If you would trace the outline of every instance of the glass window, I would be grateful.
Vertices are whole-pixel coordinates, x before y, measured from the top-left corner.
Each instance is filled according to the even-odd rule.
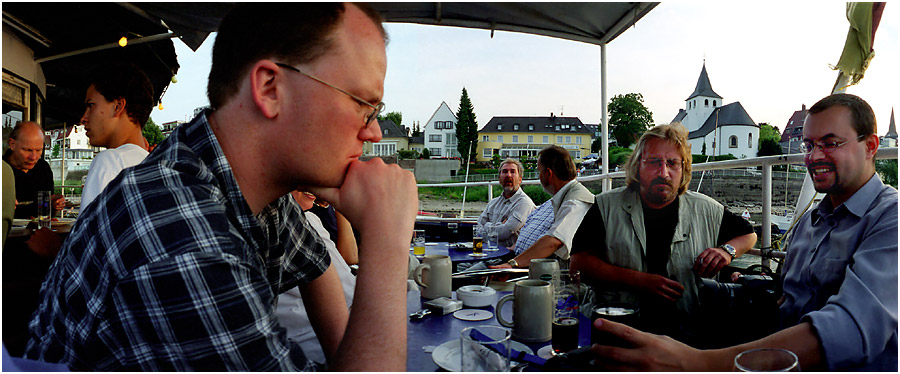
[[[580,150],[576,150],[575,153],[574,159],[575,157],[575,159],[579,159],[581,158],[580,154]]]
[[[512,138],[512,142],[514,143],[518,143],[518,135],[513,135]]]
[[[748,148],[753,148],[753,136],[751,132],[749,135],[748,133]]]
[[[502,124],[498,124],[497,126],[497,130],[499,131],[503,129],[503,125]]]
[[[429,148],[432,157],[440,157],[441,155],[441,148]]]
[[[571,138],[573,137],[569,136],[566,136],[565,139],[565,143],[567,144],[571,144]]]
[[[543,136],[542,139],[542,143],[546,144],[549,143],[549,136]]]
[[[533,135],[528,135],[527,138],[527,143],[533,143]]]
[[[516,131],[520,130],[519,129],[519,124],[514,124],[513,126],[513,130]]]
[[[483,157],[486,158],[491,158],[492,156],[492,149],[488,148],[484,148],[483,151]]]
[[[709,107],[709,100],[707,99],[704,100],[704,105],[705,107]]]
[[[482,139],[483,142],[488,142],[489,140],[489,136],[485,135],[484,135]]]
[[[562,136],[557,136],[556,144],[557,142],[557,144],[561,144],[562,142]]]
[[[535,130],[534,129],[534,125],[533,124],[529,124],[528,126],[528,130],[531,131]]]
[[[715,100],[713,100],[713,107],[716,107],[717,105],[717,101]]]
[[[576,144],[582,144],[582,138],[581,136],[577,136],[576,139]]]
[[[732,148],[737,148],[737,137],[733,135],[729,137],[729,147]]]
[[[503,139],[503,135],[498,135],[498,142],[502,143],[504,141]]]
[[[429,135],[429,141],[434,142],[441,142],[442,140],[442,135],[440,134],[431,134],[433,135]]]

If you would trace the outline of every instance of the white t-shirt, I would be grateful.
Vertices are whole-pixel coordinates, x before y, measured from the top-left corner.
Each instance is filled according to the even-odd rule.
[[[326,362],[323,350],[312,327],[298,287],[295,287],[279,295],[275,313],[281,326],[285,328],[289,339],[298,342],[307,358],[320,363]],[[348,309],[352,304],[356,282],[356,276],[352,274],[350,268],[340,254],[335,245],[329,238],[329,233],[324,227],[319,217],[311,212],[305,212],[306,217],[310,224],[324,241],[332,262],[336,269],[341,282]]]
[[[117,148],[109,149],[102,151],[93,159],[85,181],[81,199],[80,209],[82,209],[95,199],[106,186],[112,180],[124,169],[139,164],[149,154],[148,151],[135,144],[127,143]]]

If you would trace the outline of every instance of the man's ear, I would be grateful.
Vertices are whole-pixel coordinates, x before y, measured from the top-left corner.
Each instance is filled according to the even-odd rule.
[[[271,61],[267,60],[260,60],[253,65],[249,73],[250,83],[250,93],[255,104],[263,116],[271,119],[276,117],[279,113],[283,92],[281,92],[278,84],[280,77],[284,76],[279,74],[280,68]]]
[[[118,117],[126,114],[125,107],[126,109],[126,99],[124,98],[118,98],[114,100],[114,106],[113,117]]]
[[[867,154],[867,158],[874,158],[880,144],[880,140],[877,134],[872,134],[864,139]]]

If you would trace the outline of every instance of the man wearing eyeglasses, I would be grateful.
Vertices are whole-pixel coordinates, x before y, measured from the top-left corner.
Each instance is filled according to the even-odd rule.
[[[874,114],[870,106],[858,96],[837,93],[821,100],[811,107],[803,129],[805,163],[816,190],[827,194],[820,204],[803,215],[787,246],[781,313],[782,331],[752,342],[717,350],[699,350],[663,337],[643,333],[617,323],[601,320],[593,326],[598,333],[614,335],[623,340],[629,349],[595,345],[592,349],[602,367],[609,370],[726,371],[733,369],[735,355],[745,351],[760,348],[784,348],[796,354],[802,371],[873,371],[896,372],[898,368],[897,319],[898,199],[897,190],[884,184],[875,172],[874,159],[879,144]]]
[[[750,224],[739,216],[729,212],[719,203],[705,195],[687,190],[691,177],[691,153],[686,130],[681,124],[657,125],[642,135],[626,164],[626,186],[597,195],[594,203],[586,214],[574,238],[571,268],[582,271],[582,277],[595,288],[595,303],[628,303],[639,307],[642,326],[654,333],[669,335],[681,340],[695,341],[702,335],[701,331],[720,326],[704,326],[698,317],[700,277],[712,277],[722,268],[751,248],[757,239]]]
[[[378,160],[359,162],[363,143],[382,139],[376,117],[382,109],[386,37],[379,15],[367,5],[310,3],[241,3],[222,20],[214,45],[208,90],[211,108],[177,129],[141,164],[125,170],[82,212],[42,288],[42,305],[31,322],[27,358],[66,363],[76,371],[285,371],[323,369],[322,363],[313,362],[295,342],[290,341],[274,314],[278,294],[298,286],[330,370],[339,371],[405,371],[406,356],[406,281],[409,244],[418,203],[413,174]],[[321,240],[288,192],[306,189],[335,205],[360,233],[359,265],[352,312],[347,308],[338,275]]]

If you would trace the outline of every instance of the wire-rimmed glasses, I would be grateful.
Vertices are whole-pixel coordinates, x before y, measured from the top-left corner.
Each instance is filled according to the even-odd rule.
[[[855,140],[853,139],[842,142],[829,141],[825,142],[814,142],[806,140],[801,143],[799,148],[802,153],[808,154],[812,153],[817,146],[824,153],[829,153],[842,146]],[[862,139],[867,135],[860,135],[855,138],[856,142]]]
[[[365,127],[368,127],[369,123],[384,111],[385,106],[385,102],[379,102],[378,104],[374,105],[363,99],[353,94],[346,91],[310,74],[304,72],[295,67],[282,63],[276,63],[277,66],[291,70],[323,84],[349,96],[361,104],[371,107],[373,111],[365,117]]]

